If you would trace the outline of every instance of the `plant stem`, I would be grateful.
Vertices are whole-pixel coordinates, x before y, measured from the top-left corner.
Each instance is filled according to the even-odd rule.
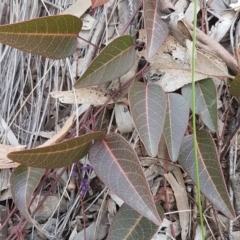
[[[205,237],[204,231],[203,218],[201,200],[200,185],[198,159],[197,145],[196,128],[196,122],[195,95],[195,69],[196,51],[196,47],[197,23],[197,0],[195,0],[194,3],[194,16],[193,31],[193,35],[192,54],[192,65],[191,69],[192,81],[192,106],[193,126],[193,133],[194,153],[194,157],[196,176],[197,198],[200,221],[202,233],[202,239],[205,240],[204,235]]]

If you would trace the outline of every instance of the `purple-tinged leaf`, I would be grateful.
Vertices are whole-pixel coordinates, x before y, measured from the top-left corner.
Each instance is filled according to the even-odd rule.
[[[188,124],[189,112],[189,106],[187,101],[179,94],[173,93],[168,93],[167,96],[168,105],[165,119],[164,128],[164,134],[169,154],[170,157],[173,162],[177,161],[179,154],[180,149],[184,135],[185,132]]]
[[[165,22],[161,19],[161,10],[160,8],[161,0],[144,0],[143,8],[144,18],[145,28],[147,39],[147,54],[149,58],[153,57],[157,52],[160,47],[166,39],[168,35],[169,31],[168,27]]]
[[[80,79],[77,80],[74,86],[76,88],[88,87],[89,86],[98,85],[102,83],[107,82],[114,80],[119,77],[120,77],[129,71],[133,65],[135,60],[135,51],[133,43],[133,39],[131,36],[125,35],[113,40],[110,44],[105,47],[102,51],[92,62]]]
[[[154,84],[149,84],[147,85],[143,83],[137,82],[130,87],[129,92],[129,99],[131,112],[135,126],[142,141],[147,151],[150,156],[155,157],[158,151],[158,147],[163,129],[165,116],[167,105],[166,95],[162,88],[158,85]]]
[[[78,35],[82,27],[82,21],[78,18],[74,16],[70,15],[60,15],[58,16],[51,16],[33,19],[28,21],[0,26],[0,42],[11,46],[20,50],[36,54],[55,59],[65,58],[73,54],[76,49]]]
[[[79,160],[85,156],[88,152],[93,140],[97,140],[103,138],[105,134],[100,131],[98,132],[94,132],[87,134],[68,140],[67,141],[50,146],[45,147],[26,150],[12,152],[7,155],[9,159],[13,161],[18,162],[24,165],[33,167],[50,169],[53,168],[59,168],[67,166]]]
[[[216,132],[218,127],[217,118],[218,120],[217,113],[217,97],[216,88],[214,83],[212,79],[205,79],[195,83],[195,87],[196,109],[196,114],[199,114],[201,118],[204,123],[212,132]],[[188,101],[190,108],[192,108],[192,95],[191,84],[188,84],[182,88],[182,94],[184,98]]]
[[[32,218],[28,210],[29,205],[33,194],[41,179],[45,172],[45,170],[43,169],[34,168],[22,166],[20,165],[15,169],[11,175],[10,184],[11,182],[11,191],[14,202],[16,205],[21,214],[25,217],[28,222],[33,224],[38,230],[50,239],[52,239],[50,235],[46,230],[42,229],[40,225]]]
[[[133,209],[126,204],[123,204],[117,213],[110,228],[107,240],[130,240],[135,239],[142,240],[140,239],[146,240],[151,239],[151,238],[156,232],[159,228],[160,227],[154,224],[146,218],[141,215]],[[162,208],[159,204],[159,206],[157,206],[158,211],[161,217],[164,218],[164,213]]]
[[[214,142],[210,134],[203,130],[197,132],[197,144],[199,168],[200,189],[205,196],[227,217],[232,220],[235,216],[235,213],[229,198],[221,167],[219,163],[219,159]],[[179,159],[178,160],[180,164],[189,175],[196,184],[196,173],[194,164],[193,135],[189,135],[184,138],[180,151]]]
[[[117,133],[108,134],[105,139],[95,142],[91,148],[89,154],[89,160],[95,172],[109,189],[119,197],[127,204],[135,210],[157,225],[161,225],[161,220],[158,213],[152,196],[146,179],[145,177],[138,158],[135,152],[127,141]]]

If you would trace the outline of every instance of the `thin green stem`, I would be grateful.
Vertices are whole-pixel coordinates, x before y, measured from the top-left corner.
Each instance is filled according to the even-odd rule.
[[[204,240],[205,238],[203,220],[202,208],[201,199],[200,187],[199,170],[198,159],[197,146],[196,127],[196,123],[195,96],[195,69],[196,51],[196,47],[195,49],[196,43],[197,21],[197,10],[198,0],[194,0],[194,11],[193,36],[192,55],[192,65],[191,69],[192,81],[192,106],[193,126],[193,131],[194,151],[194,157],[195,165],[196,177],[197,197],[198,207],[200,219],[201,228],[202,232],[202,239]]]

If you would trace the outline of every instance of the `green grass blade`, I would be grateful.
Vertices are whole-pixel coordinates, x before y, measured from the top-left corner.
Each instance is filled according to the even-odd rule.
[[[201,201],[200,184],[198,164],[197,144],[196,127],[196,115],[195,102],[196,104],[195,97],[195,65],[196,47],[195,49],[196,44],[196,40],[197,20],[197,0],[195,0],[194,3],[194,21],[193,36],[192,55],[192,65],[191,69],[192,81],[192,106],[193,124],[194,152],[194,156],[196,175],[197,197],[198,207],[200,219],[201,228],[202,232],[202,239],[204,239],[204,231],[203,218]]]

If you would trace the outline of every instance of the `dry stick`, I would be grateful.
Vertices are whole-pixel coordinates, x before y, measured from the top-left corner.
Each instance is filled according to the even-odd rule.
[[[200,30],[198,29],[196,29],[197,33],[197,40],[203,43],[210,49],[214,52],[218,54],[219,56],[233,72],[234,74],[238,74],[240,72],[240,68],[235,58],[220,44],[214,40],[212,39]],[[193,25],[185,18],[182,19],[182,20],[186,25],[189,29],[193,30]]]
[[[202,30],[203,28],[207,36],[209,33],[209,29],[208,25],[207,12],[206,0],[202,0],[201,2],[202,4],[201,8],[202,12],[202,19],[201,17],[202,25]]]

